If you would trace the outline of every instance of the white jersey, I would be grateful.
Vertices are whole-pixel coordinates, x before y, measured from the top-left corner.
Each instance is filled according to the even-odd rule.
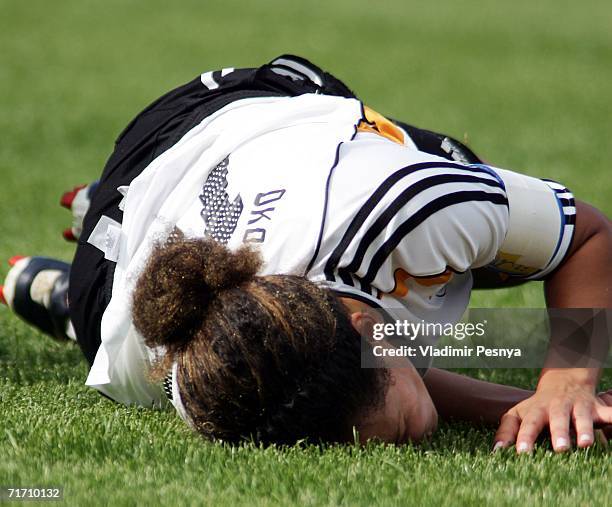
[[[174,146],[152,162],[128,187],[120,190],[124,195],[122,225],[102,217],[88,241],[103,250],[107,258],[116,262],[112,297],[102,319],[102,343],[86,383],[122,403],[155,406],[166,402],[160,386],[151,383],[146,376],[151,362],[164,351],[148,349],[134,328],[130,311],[133,287],[155,242],[163,241],[175,226],[191,237],[210,236],[234,249],[246,242],[260,250],[264,263],[261,274],[301,274],[318,284],[377,306],[403,308],[417,320],[456,322],[466,310],[472,285],[471,269],[489,265],[514,276],[543,277],[562,262],[571,241],[575,213],[571,193],[557,184],[482,165],[465,165],[418,151],[408,136],[355,99],[309,94],[295,97],[245,99],[233,103],[205,119]]]

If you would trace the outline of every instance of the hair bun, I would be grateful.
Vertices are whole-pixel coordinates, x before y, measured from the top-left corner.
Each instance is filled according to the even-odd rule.
[[[186,239],[180,234],[174,234],[171,240],[155,247],[142,274],[137,282],[133,297],[132,317],[137,330],[142,334],[147,345],[153,347],[158,346],[177,347],[188,342],[199,328],[208,311],[210,304],[222,291],[240,286],[253,280],[261,265],[261,259],[256,252],[245,246],[234,252],[210,238]]]

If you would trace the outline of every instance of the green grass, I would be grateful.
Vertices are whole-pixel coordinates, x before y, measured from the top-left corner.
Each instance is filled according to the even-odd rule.
[[[162,93],[207,69],[257,65],[285,51],[305,55],[346,80],[372,107],[406,121],[468,139],[474,149],[493,164],[563,181],[581,198],[612,214],[610,119],[612,115],[612,8],[607,0],[487,2],[448,0],[441,2],[369,2],[352,0],[297,2],[186,1],[174,4],[160,1],[0,1],[0,259],[19,253],[35,253],[70,259],[73,250],[59,238],[69,219],[57,203],[62,190],[97,177],[119,131],[136,112]],[[612,505],[611,456],[602,447],[558,456],[542,445],[533,457],[517,457],[511,452],[489,454],[493,430],[446,423],[427,445],[270,449],[245,446],[233,448],[200,441],[170,412],[154,412],[115,405],[82,386],[87,371],[77,349],[53,343],[0,309],[0,486],[64,485],[66,503],[73,505],[208,504],[483,505]],[[475,295],[474,306],[543,306],[540,284],[524,288]],[[501,382],[533,387],[535,371],[471,372]]]

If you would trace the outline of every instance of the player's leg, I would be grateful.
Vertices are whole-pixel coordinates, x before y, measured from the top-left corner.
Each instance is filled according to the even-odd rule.
[[[18,316],[24,321],[48,335],[60,340],[76,340],[70,323],[67,297],[70,268],[70,264],[58,260],[45,257],[27,257],[15,256],[8,261],[11,267],[0,290],[0,300],[4,303]]]
[[[71,226],[63,231],[63,237],[68,241],[77,241],[81,234],[83,227],[83,221],[86,214],[89,209],[93,195],[98,186],[99,182],[95,181],[87,185],[76,186],[71,190],[64,193],[61,198],[60,203],[62,206],[71,211],[72,215],[72,222]]]
[[[391,120],[397,125],[406,131],[419,150],[454,161],[465,164],[478,164],[483,162],[472,150],[463,143],[451,137],[444,134],[419,128],[397,120]]]
[[[0,290],[0,302],[5,304],[24,321],[48,335],[60,340],[75,340],[75,335],[69,318],[68,295],[70,264],[62,261],[45,257],[33,257],[14,256],[9,261],[10,269]],[[77,241],[82,231],[84,217],[88,210],[98,182],[87,185],[81,185],[63,194],[60,204],[72,212],[72,226],[64,230],[63,237],[70,241]]]

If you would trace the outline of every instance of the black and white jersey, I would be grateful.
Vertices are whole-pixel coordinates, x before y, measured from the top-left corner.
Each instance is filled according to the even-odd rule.
[[[541,278],[558,266],[567,253],[573,232],[575,212],[572,195],[560,185],[481,164],[472,165],[449,160],[420,151],[407,133],[367,108],[358,99],[309,93],[293,97],[255,97],[234,101],[203,120],[154,161],[126,188],[122,188],[123,223],[102,216],[88,241],[105,252],[107,259],[116,262],[112,297],[102,319],[102,342],[87,382],[119,402],[149,405],[162,402],[163,393],[147,381],[146,368],[160,351],[148,350],[132,324],[130,312],[132,290],[154,244],[165,239],[176,226],[188,236],[210,236],[234,249],[246,242],[260,251],[265,263],[261,274],[301,274],[324,287],[368,301],[374,306],[401,307],[417,319],[456,322],[467,308],[472,284],[471,269],[489,266],[514,276]],[[215,74],[201,76],[203,84],[214,88]]]

